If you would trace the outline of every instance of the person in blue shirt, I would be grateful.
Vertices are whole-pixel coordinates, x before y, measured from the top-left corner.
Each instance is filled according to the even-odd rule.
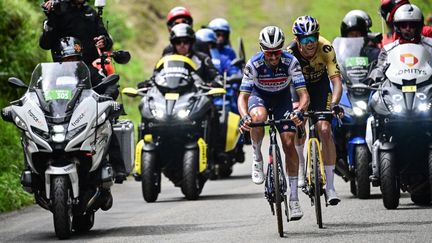
[[[300,206],[298,196],[298,174],[299,162],[297,153],[294,144],[294,140],[296,132],[296,126],[300,126],[303,122],[300,118],[303,111],[305,111],[309,103],[309,97],[305,83],[305,79],[302,73],[300,64],[295,57],[283,49],[285,37],[281,29],[275,26],[267,26],[259,33],[259,42],[261,51],[254,55],[247,63],[245,67],[238,100],[238,106],[241,117],[240,128],[242,132],[247,131],[251,132],[253,152],[252,179],[254,183],[259,184],[264,183],[263,163],[263,159],[261,151],[261,146],[264,135],[264,130],[261,126],[252,128],[248,125],[252,122],[263,122],[267,120],[268,113],[268,109],[272,107],[275,120],[287,118],[287,114],[291,113],[290,118],[293,122],[283,125],[278,125],[277,128],[280,134],[283,150],[285,154],[285,166],[287,169],[287,175],[290,187],[290,200],[289,205],[291,213],[291,220],[299,220],[303,215]],[[292,83],[299,97],[299,107],[293,112],[290,89]]]
[[[212,20],[208,23],[208,28],[212,29],[216,34],[217,38],[217,47],[221,55],[225,56],[231,61],[235,59],[236,58],[236,54],[232,47],[231,46],[229,36],[230,36],[231,28],[228,21],[226,19],[220,18],[216,18]]]

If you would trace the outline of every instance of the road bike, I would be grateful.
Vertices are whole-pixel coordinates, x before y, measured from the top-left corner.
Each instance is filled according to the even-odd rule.
[[[286,194],[287,188],[287,183],[285,175],[283,168],[280,150],[277,141],[277,134],[276,125],[281,124],[286,124],[292,120],[286,119],[275,120],[271,109],[269,109],[269,119],[264,122],[254,122],[250,124],[250,127],[260,127],[269,126],[270,143],[269,152],[269,158],[265,184],[265,196],[270,206],[273,216],[276,211],[278,232],[280,237],[284,236],[283,230],[282,207],[283,202],[285,209],[285,213],[288,223],[289,221],[289,212],[287,202],[287,198]]]

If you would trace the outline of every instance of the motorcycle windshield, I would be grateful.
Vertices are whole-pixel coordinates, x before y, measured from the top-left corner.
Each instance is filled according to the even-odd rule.
[[[62,63],[44,63],[38,64],[32,74],[31,81],[29,86],[29,90],[33,90],[37,93],[42,106],[47,113],[47,117],[58,118],[64,118],[73,110],[67,107],[69,106],[73,106],[79,95],[79,90],[87,89],[91,89],[90,73],[88,67],[82,62],[64,62]]]
[[[430,53],[422,45],[418,44],[401,44],[386,53],[388,54],[387,58],[389,65],[385,73],[386,77],[393,83],[400,85],[405,85],[408,83],[412,85],[414,84],[416,85],[431,80],[432,72],[432,58]]]
[[[334,40],[333,44],[336,53],[337,61],[340,67],[344,82],[348,85],[363,83],[368,76],[369,68],[369,64],[368,57],[361,52],[365,44],[365,41],[363,37],[348,38],[338,37]]]
[[[163,93],[168,92],[180,92],[185,88],[190,86],[193,84],[193,80],[192,76],[195,69],[195,63],[189,58],[184,56],[178,55],[171,55],[163,57],[156,66],[155,82],[157,86]]]

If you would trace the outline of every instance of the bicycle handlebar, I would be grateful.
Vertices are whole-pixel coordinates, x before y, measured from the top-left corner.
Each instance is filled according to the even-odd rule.
[[[261,127],[274,125],[285,124],[292,120],[290,119],[280,119],[278,120],[269,120],[262,122],[253,122],[248,125],[251,127]],[[304,112],[303,115],[305,117],[314,117],[322,115],[333,115],[333,112],[331,111],[307,111],[309,112]],[[339,126],[341,123],[342,125],[342,123],[341,119],[337,116]],[[288,117],[293,113],[290,113],[286,116]]]

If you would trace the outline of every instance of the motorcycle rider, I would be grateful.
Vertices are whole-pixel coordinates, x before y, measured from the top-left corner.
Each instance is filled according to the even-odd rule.
[[[382,43],[383,46],[394,41],[400,37],[397,32],[395,32],[393,21],[394,21],[394,17],[395,13],[399,7],[404,6],[402,5],[410,4],[410,0],[381,0],[380,8],[379,10],[382,17],[385,21],[388,29],[388,31],[384,36]],[[427,37],[432,37],[432,26],[423,26],[421,30],[421,34]]]
[[[342,90],[342,82],[339,67],[336,60],[335,52],[330,42],[324,38],[319,33],[319,24],[317,20],[310,16],[299,16],[292,25],[292,31],[295,36],[295,40],[288,45],[288,50],[298,59],[306,81],[306,87],[310,96],[310,104],[309,109],[315,111],[322,111],[329,110],[333,111],[334,115],[343,116],[343,109],[338,105],[341,98]],[[322,143],[323,160],[325,169],[325,174],[327,179],[326,190],[327,197],[330,205],[337,205],[340,200],[337,195],[334,186],[334,171],[336,159],[336,152],[331,130],[331,117],[321,117],[317,120],[311,120],[317,127],[319,137]],[[296,142],[296,149],[299,156],[300,166],[300,174],[299,178],[303,181],[298,184],[304,184],[304,154],[303,156],[305,138],[304,137]],[[330,80],[333,85],[333,93],[330,87]]]
[[[350,38],[353,37],[361,37],[365,38],[365,45],[362,49],[363,54],[368,57],[369,63],[371,63],[377,59],[380,49],[374,44],[370,45],[370,41],[368,34],[369,25],[363,16],[358,15],[358,13],[354,10],[347,13],[343,19],[340,26],[341,36]],[[361,11],[360,9],[356,11]]]
[[[187,24],[193,28],[193,18],[190,12],[187,8],[180,6],[176,6],[169,11],[166,18],[167,18],[167,23],[166,21],[168,32],[171,33],[172,28],[176,25],[182,23]],[[164,56],[168,53],[174,52],[173,51],[174,47],[171,43],[166,47],[165,47],[163,51],[162,56]]]
[[[290,89],[290,82],[294,85],[297,93],[300,98],[300,103],[297,109],[291,115],[292,122],[286,125],[278,125],[277,128],[281,136],[283,150],[285,154],[285,163],[287,170],[287,175],[290,187],[290,200],[289,205],[291,212],[291,220],[299,220],[303,215],[298,198],[298,190],[297,186],[298,178],[298,159],[294,144],[295,131],[297,126],[302,124],[301,113],[306,109],[309,102],[309,96],[305,86],[303,74],[302,75],[300,65],[295,57],[287,52],[282,50],[285,38],[281,29],[275,26],[267,26],[260,31],[259,38],[259,42],[261,51],[252,57],[247,63],[245,69],[238,99],[238,104],[239,112],[241,116],[240,127],[240,132],[250,131],[251,133],[253,152],[252,175],[252,180],[255,184],[259,184],[263,183],[265,179],[263,171],[263,159],[261,151],[261,146],[264,135],[264,129],[261,127],[252,128],[248,125],[252,122],[262,122],[266,120],[268,115],[267,109],[272,108],[275,119],[281,119],[286,117],[286,114],[292,111],[292,107]]]
[[[231,28],[228,21],[226,19],[222,18],[215,18],[209,22],[208,27],[214,31],[217,37],[217,47],[221,55],[225,56],[231,61],[235,59],[236,58],[236,54],[232,47],[231,46],[229,36],[230,36]]]
[[[80,41],[73,37],[64,37],[60,38],[58,46],[54,50],[54,54],[56,58],[60,62],[82,61],[83,57],[83,48]],[[116,136],[112,135],[109,147],[109,160],[112,165],[115,172],[115,183],[121,183],[126,180],[127,174],[125,171],[125,166],[121,155],[119,142]],[[118,85],[114,84],[109,86],[104,89],[105,91],[103,94],[111,97],[115,100],[113,96],[114,91],[118,91]]]
[[[395,11],[392,21],[395,34],[400,37],[393,42],[386,45],[382,48],[380,53],[378,57],[378,62],[376,67],[371,73],[370,77],[373,81],[377,82],[381,80],[384,76],[384,69],[391,60],[387,60],[388,52],[394,48],[399,45],[408,43],[417,44],[422,44],[432,55],[432,38],[427,37],[423,36],[422,31],[424,26],[423,19],[423,15],[420,9],[416,5],[412,4],[404,4]]]

